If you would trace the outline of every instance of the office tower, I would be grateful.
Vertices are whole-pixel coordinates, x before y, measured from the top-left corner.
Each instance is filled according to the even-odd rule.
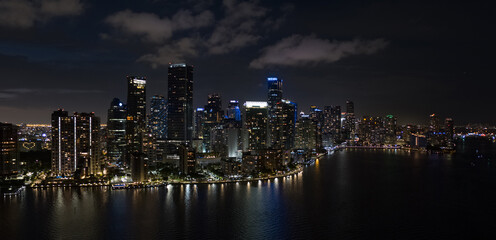
[[[310,115],[302,114],[296,123],[296,127],[295,146],[296,149],[312,150],[317,147],[317,123],[312,119],[308,116]]]
[[[211,135],[213,130],[219,125],[221,124],[224,118],[224,113],[222,107],[221,97],[218,93],[214,93],[208,95],[207,105],[205,105],[205,116],[203,124],[204,131],[203,136],[203,140],[205,148],[207,152],[213,152]]]
[[[283,80],[276,77],[269,77],[268,79],[267,77],[268,89],[268,104],[269,108],[274,107],[275,107],[276,104],[282,100],[282,92],[283,94],[282,88]]]
[[[316,144],[317,144],[316,147],[318,148],[322,147],[322,125],[324,121],[324,116],[323,111],[316,106],[315,105],[311,105],[313,106],[310,106],[310,115],[309,113],[310,119],[311,119],[316,122],[317,127]]]
[[[193,136],[193,66],[182,63],[180,64],[171,64],[168,69],[168,101],[167,124],[167,139],[178,143],[191,143]]]
[[[191,149],[184,145],[179,145],[178,149],[179,151],[180,159],[179,163],[179,167],[181,174],[186,175],[194,174],[196,169],[196,156],[195,151]]]
[[[236,100],[230,100],[229,103],[227,110],[227,119],[232,120],[237,122],[241,122],[241,110],[239,106],[239,102]]]
[[[263,102],[247,101],[244,105],[244,126],[247,131],[248,135],[248,150],[257,150],[266,149],[268,142],[268,124],[268,106],[267,102]]]
[[[393,145],[396,144],[397,137],[396,135],[397,119],[395,116],[391,115],[387,115],[384,122],[385,134],[385,143]]]
[[[145,178],[145,165],[144,161],[145,155],[143,150],[144,136],[146,129],[146,78],[141,77],[127,76],[128,85],[127,108],[126,135],[126,164],[131,167],[131,175],[134,182],[143,182]]]
[[[126,106],[118,98],[114,98],[112,101],[108,110],[107,125],[107,151],[108,161],[114,164],[122,165],[124,160],[124,155],[126,148],[125,132],[126,128]]]
[[[268,77],[267,79],[268,93],[268,99],[267,97],[268,103],[268,131],[269,129],[268,138],[268,143],[269,145],[273,143],[271,139],[273,134],[275,134],[271,132],[276,128],[275,123],[275,110],[276,104],[282,100],[282,86],[283,82],[282,79],[280,79],[276,77]]]
[[[167,108],[167,103],[164,97],[159,95],[155,95],[151,97],[150,108],[150,113],[149,126],[152,134],[154,138],[159,139],[166,139],[166,132],[167,128],[166,124]]]
[[[18,147],[18,128],[16,125],[5,123],[0,123],[0,175],[8,175],[17,173],[18,169],[19,155],[20,155]]]
[[[272,136],[271,138],[272,144],[272,148],[277,149],[283,149],[288,150],[293,148],[294,144],[295,126],[297,118],[297,104],[292,102],[284,99],[279,102],[275,106],[273,119],[271,129]]]
[[[194,112],[194,124],[193,137],[196,139],[203,139],[203,126],[204,122],[205,114],[204,108],[197,108]]]
[[[323,142],[323,147],[331,147],[340,141],[341,137],[341,106],[325,106],[323,112],[322,136]]]
[[[51,120],[52,124],[52,171],[55,176],[68,176],[73,175],[76,177],[82,177],[94,175],[102,173],[102,163],[100,157],[100,147],[99,143],[100,137],[99,133],[100,127],[100,121],[98,117],[95,117],[94,113],[75,113],[70,117],[67,112],[60,109],[57,111],[53,112]]]
[[[352,139],[354,138],[355,130],[355,124],[356,124],[354,108],[354,104],[352,101],[348,100],[346,102],[346,114],[344,126],[344,138],[347,139]]]
[[[358,134],[360,142],[364,145],[369,145],[373,146],[385,144],[386,130],[384,126],[385,120],[380,117],[375,117],[365,116],[360,120],[358,130]]]
[[[446,118],[445,121],[445,130],[447,141],[447,146],[452,147],[454,147],[454,133],[455,135],[454,128],[454,123],[452,118]]]
[[[429,127],[429,131],[434,132],[439,132],[440,130],[441,129],[439,116],[435,114],[431,114],[430,116]]]

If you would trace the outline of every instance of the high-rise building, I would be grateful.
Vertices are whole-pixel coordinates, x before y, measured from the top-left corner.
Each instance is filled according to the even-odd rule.
[[[60,109],[52,113],[52,171],[55,176],[69,176],[73,175],[86,176],[94,175],[102,173],[102,163],[100,157],[100,148],[99,139],[100,121],[98,117],[95,117],[94,113],[75,113],[70,117],[67,112]]]
[[[193,138],[193,66],[182,63],[180,64],[171,64],[168,69],[168,101],[167,124],[167,139],[179,143],[190,143]]]
[[[324,122],[324,116],[323,111],[316,106],[315,105],[311,105],[313,106],[310,106],[310,113],[309,115],[312,120],[316,123],[317,127],[316,143],[318,148],[322,147],[322,126]]]
[[[312,119],[308,116],[310,115],[302,114],[296,123],[296,127],[295,146],[296,149],[312,150],[317,147],[317,123]]]
[[[288,150],[293,148],[294,144],[295,126],[297,118],[297,104],[292,102],[284,99],[276,104],[272,123],[271,128],[271,134],[272,148],[277,149],[283,149]]]
[[[221,97],[218,93],[214,93],[208,95],[207,105],[205,105],[205,116],[203,124],[203,140],[205,148],[208,153],[213,151],[212,145],[211,147],[212,139],[211,140],[212,131],[215,129],[223,122],[224,117],[224,113],[222,109],[222,104]]]
[[[167,109],[167,103],[164,97],[159,95],[155,95],[151,97],[150,108],[150,113],[149,126],[154,138],[159,139],[166,139],[167,135],[166,134],[167,127],[166,123]]]
[[[392,144],[390,145],[396,144],[397,139],[396,132],[397,123],[397,119],[395,116],[391,115],[387,115],[385,118],[384,122],[385,134],[385,143],[388,144]]]
[[[352,101],[348,100],[346,102],[346,113],[344,127],[344,131],[343,137],[346,139],[353,139],[354,137],[356,125],[356,121],[354,109],[354,104]]]
[[[144,140],[144,135],[146,132],[146,78],[141,77],[127,76],[128,85],[127,106],[126,137],[126,164],[131,167],[131,174],[133,181],[138,182],[144,181],[145,177],[145,164],[144,160],[145,156],[143,148]]]
[[[17,173],[18,169],[19,156],[18,141],[18,128],[16,125],[5,123],[0,123],[0,175],[6,175],[13,174]]]
[[[363,145],[367,145],[376,146],[381,145],[385,143],[386,134],[386,130],[384,126],[385,120],[381,117],[375,117],[365,116],[361,119],[360,119],[358,131],[359,140]]]
[[[430,116],[429,127],[429,131],[434,132],[439,132],[440,130],[441,129],[439,116],[435,114],[431,114]]]
[[[196,155],[195,151],[191,149],[184,145],[179,145],[179,152],[180,156],[179,167],[181,173],[185,175],[195,174],[196,164]]]
[[[269,77],[268,79],[267,77],[268,89],[268,104],[269,108],[275,107],[276,104],[282,100],[282,92],[283,94],[282,88],[283,80],[276,77]]]
[[[193,135],[195,139],[203,139],[203,126],[204,122],[205,114],[204,108],[197,108],[194,112],[194,128]]]
[[[454,133],[455,135],[454,128],[454,123],[452,118],[446,118],[445,121],[445,130],[447,141],[447,146],[452,147],[454,147]]]
[[[112,163],[122,165],[124,160],[124,155],[126,148],[125,132],[126,120],[126,106],[118,98],[114,98],[112,101],[108,110],[107,121],[107,160]]]
[[[268,106],[267,102],[246,101],[244,105],[244,126],[248,133],[248,150],[259,150],[267,148],[268,140]]]
[[[227,110],[227,119],[232,120],[237,122],[241,122],[241,110],[239,106],[239,102],[236,100],[230,100],[229,103]]]
[[[322,131],[323,147],[331,147],[335,144],[339,142],[341,138],[341,106],[324,106],[323,117]]]
[[[268,99],[267,97],[268,103],[268,132],[269,130],[268,137],[268,143],[270,146],[273,142],[271,138],[274,134],[272,131],[276,129],[276,112],[275,114],[276,108],[276,104],[280,102],[282,99],[282,95],[283,93],[282,88],[283,80],[276,77],[268,77],[267,79],[268,93]]]

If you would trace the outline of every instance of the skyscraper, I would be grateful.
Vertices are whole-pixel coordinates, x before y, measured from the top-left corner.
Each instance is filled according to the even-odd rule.
[[[323,120],[322,131],[323,147],[331,147],[339,141],[341,137],[341,106],[325,106],[323,112]]]
[[[126,106],[118,98],[114,98],[112,101],[108,110],[107,121],[107,151],[108,161],[121,165],[123,164],[125,150],[126,150],[125,130],[126,124]]]
[[[440,123],[439,116],[435,114],[431,114],[430,116],[429,127],[429,131],[434,132],[439,132],[441,128]]]
[[[4,123],[0,123],[0,175],[4,175],[13,174],[18,171],[19,154],[18,143],[18,134],[17,136],[18,128],[16,125]]]
[[[245,127],[248,133],[248,150],[259,150],[267,148],[268,140],[268,106],[267,102],[263,102],[247,101],[244,105],[244,114],[245,122],[244,120]]]
[[[241,110],[239,106],[239,102],[236,100],[230,100],[229,103],[227,110],[227,119],[231,119],[238,122],[241,122]]]
[[[100,160],[99,132],[100,126],[100,121],[98,117],[95,117],[94,113],[75,113],[70,117],[67,112],[60,109],[52,113],[52,171],[54,175],[59,176],[65,175],[68,176],[75,174],[82,176],[88,176],[96,174],[101,174],[101,170],[102,164]]]
[[[202,139],[203,137],[203,126],[204,122],[205,114],[204,108],[197,108],[194,112],[194,132],[193,137],[196,139]]]
[[[311,150],[317,148],[317,122],[311,119],[309,115],[304,114],[297,120],[296,125],[295,148],[300,149]]]
[[[272,144],[272,148],[277,149],[283,149],[288,150],[293,148],[294,144],[295,126],[297,118],[297,104],[292,102],[284,99],[276,104],[274,113],[275,113],[271,131],[272,135],[271,138]]]
[[[159,95],[155,95],[151,97],[150,108],[150,114],[149,125],[151,132],[154,136],[154,138],[159,139],[166,139],[166,132],[167,128],[166,124],[167,108],[167,103],[164,97]]]
[[[181,143],[191,143],[193,136],[193,71],[193,67],[182,63],[180,64],[170,64],[168,71],[168,101],[167,124],[167,139]]]
[[[348,100],[346,102],[346,114],[344,128],[344,132],[343,137],[346,139],[353,139],[354,137],[356,120],[355,119],[354,104],[352,101]]]
[[[276,77],[267,77],[268,95],[267,101],[268,105],[268,140],[267,138],[269,146],[270,145],[274,142],[272,138],[275,133],[273,131],[277,128],[276,123],[276,107],[277,103],[281,102],[283,93],[282,88],[283,80]]]
[[[221,124],[224,118],[224,113],[222,109],[222,104],[221,97],[218,93],[214,93],[208,95],[207,105],[205,105],[205,116],[203,124],[203,140],[206,151],[209,152],[213,151],[211,146],[212,141],[211,136],[212,136],[212,132],[217,126]]]
[[[143,77],[127,76],[128,85],[127,108],[126,135],[126,164],[131,167],[131,174],[134,182],[140,182],[144,180],[145,176],[145,169],[143,146],[143,141],[146,128],[146,78]]]
[[[395,116],[391,115],[387,115],[384,121],[385,133],[385,143],[388,144],[396,144],[397,139],[396,135],[397,119]]]
[[[282,100],[282,92],[283,94],[282,88],[283,80],[276,77],[269,77],[267,78],[268,88],[268,107],[271,108],[275,107],[276,104]]]

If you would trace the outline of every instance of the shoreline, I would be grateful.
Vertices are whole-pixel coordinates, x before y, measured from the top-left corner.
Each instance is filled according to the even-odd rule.
[[[205,181],[170,181],[157,182],[149,184],[144,183],[121,183],[125,185],[121,187],[115,187],[116,184],[91,183],[85,184],[79,184],[75,185],[71,184],[49,184],[43,185],[27,186],[27,188],[32,189],[42,189],[44,190],[50,188],[84,188],[105,187],[109,187],[113,190],[130,189],[139,189],[159,187],[163,187],[169,185],[177,185],[200,184],[213,184],[236,183],[249,182],[258,181],[262,181],[291,176],[296,175],[303,172],[303,166],[301,166],[297,169],[284,174],[276,175],[260,178],[245,179],[233,180]]]

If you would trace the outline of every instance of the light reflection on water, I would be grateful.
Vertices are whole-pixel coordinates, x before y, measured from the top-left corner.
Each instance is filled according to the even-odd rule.
[[[385,239],[397,238],[408,239],[447,236],[458,237],[468,233],[474,234],[481,233],[492,235],[487,229],[496,229],[496,222],[492,216],[496,213],[492,203],[496,201],[496,194],[486,189],[496,189],[495,172],[489,169],[474,169],[459,155],[427,155],[423,153],[392,150],[353,150],[341,151],[330,157],[322,158],[313,166],[304,168],[304,172],[288,177],[269,180],[224,184],[204,184],[170,185],[163,188],[122,190],[112,191],[107,188],[56,188],[27,190],[21,197],[2,199],[0,203],[0,225],[3,231],[2,239],[30,238],[43,239],[117,239],[210,238],[221,239],[314,238],[366,238],[370,236],[381,237]]]

